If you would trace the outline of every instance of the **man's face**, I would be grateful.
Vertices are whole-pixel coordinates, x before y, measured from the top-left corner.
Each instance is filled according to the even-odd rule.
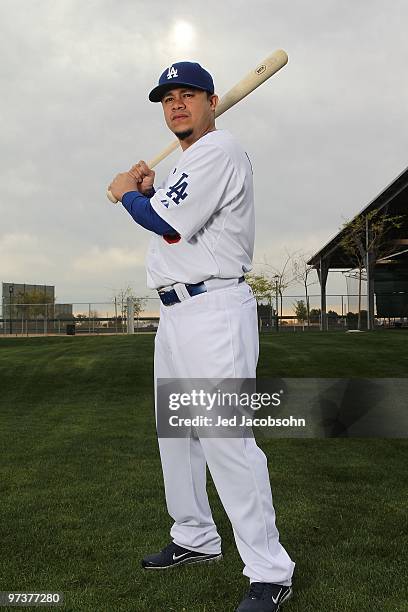
[[[216,95],[208,96],[207,92],[191,88],[186,88],[183,87],[170,90],[162,98],[162,104],[167,125],[172,132],[182,140],[189,140],[193,142],[202,136],[208,129],[213,127],[214,123],[214,113],[216,105],[218,99]]]

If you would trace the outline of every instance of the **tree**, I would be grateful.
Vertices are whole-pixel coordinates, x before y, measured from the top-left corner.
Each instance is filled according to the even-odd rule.
[[[309,317],[312,322],[315,321],[320,321],[321,313],[321,309],[319,308],[312,308],[309,313]]]
[[[350,329],[358,329],[358,323],[360,317],[361,324],[364,326],[367,322],[367,310],[362,309],[359,316],[357,313],[349,312],[346,315],[347,327]]]
[[[338,319],[340,315],[335,311],[331,310],[330,309],[327,313],[328,317],[336,320]]]
[[[23,316],[27,319],[40,317],[47,318],[51,315],[48,305],[54,304],[54,300],[52,296],[43,291],[33,290],[31,291],[19,291],[15,297],[15,310],[16,316]]]
[[[392,252],[389,240],[389,230],[393,228],[401,228],[403,220],[403,215],[396,215],[392,216],[377,209],[364,215],[360,215],[351,221],[345,222],[342,229],[346,231],[340,242],[344,250],[352,260],[358,272],[359,285],[358,294],[358,329],[361,329],[361,297],[362,271],[367,268],[367,254],[371,252],[373,263],[379,258],[384,257]]]
[[[274,287],[274,282],[263,273],[259,274],[250,273],[250,274],[245,275],[245,280],[250,286],[256,298],[271,298]]]
[[[305,296],[307,316],[307,326],[310,327],[310,307],[308,291],[308,287],[316,283],[317,281],[310,282],[309,278],[311,273],[315,270],[314,266],[308,265],[307,262],[311,257],[305,253],[301,251],[296,253],[292,257],[292,267],[293,277],[295,280],[303,285],[305,292]]]
[[[304,322],[308,317],[308,313],[307,308],[304,301],[302,300],[298,300],[293,304],[294,308],[296,317],[299,322],[304,323]]]
[[[134,313],[137,318],[143,310],[146,304],[146,298],[137,297],[134,293],[134,291],[132,287],[128,285],[128,286],[119,290],[113,297],[113,302],[115,305],[115,319],[123,321],[126,319],[127,311],[127,301],[129,298],[133,300],[134,308]],[[121,314],[118,318],[117,309],[118,305],[120,309]]]
[[[252,289],[257,302],[258,327],[260,331],[262,327],[262,321],[266,318],[270,323],[273,315],[272,306],[272,301],[273,281],[264,274],[259,274],[251,273],[245,275],[245,279]],[[267,299],[268,303],[267,305],[259,303],[263,299]]]
[[[263,262],[257,262],[259,266],[264,266],[270,269],[274,273],[273,277],[269,276],[269,279],[272,283],[274,293],[278,293],[280,300],[280,316],[283,317],[283,292],[292,284],[294,279],[289,275],[288,267],[292,257],[287,251],[286,253],[287,257],[284,263],[281,268],[277,268],[273,266],[267,262],[265,256]],[[278,311],[278,304],[276,304],[276,308]]]

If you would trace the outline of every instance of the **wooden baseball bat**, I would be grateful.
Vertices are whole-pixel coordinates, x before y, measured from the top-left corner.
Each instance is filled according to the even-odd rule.
[[[280,49],[275,51],[267,57],[252,70],[226,93],[221,99],[216,107],[215,116],[217,118],[233,106],[243,99],[250,93],[282,68],[288,61],[288,57],[285,51]],[[147,164],[149,168],[153,168],[175,150],[179,145],[179,141],[175,140],[155,157]],[[109,190],[106,195],[112,203],[117,203],[116,199]]]

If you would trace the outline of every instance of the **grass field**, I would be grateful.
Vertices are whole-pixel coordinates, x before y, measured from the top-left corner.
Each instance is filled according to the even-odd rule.
[[[83,337],[0,339],[0,501],[0,581],[0,591],[63,591],[66,603],[61,609],[74,612],[232,612],[248,587],[242,573],[242,564],[234,545],[231,528],[210,480],[209,495],[213,513],[223,539],[224,561],[213,565],[145,574],[138,563],[143,554],[161,549],[167,542],[171,521],[166,511],[153,416],[152,393],[153,335],[127,337]],[[408,611],[407,550],[407,440],[332,439],[310,440],[262,440],[262,447],[267,454],[281,540],[297,564],[294,597],[283,608],[284,612],[404,612]],[[387,331],[369,334],[287,334],[262,336],[259,376],[370,377],[408,377],[407,333]]]

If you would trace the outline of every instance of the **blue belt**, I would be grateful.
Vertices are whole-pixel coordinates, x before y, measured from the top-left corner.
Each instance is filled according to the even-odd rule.
[[[167,290],[157,290],[162,303],[166,306],[169,306],[178,303],[182,301],[179,297],[174,289]],[[207,288],[204,282],[194,284],[182,284],[183,289],[185,288],[189,297],[191,297],[207,292]],[[243,276],[238,279],[238,283],[244,282],[245,278]]]

